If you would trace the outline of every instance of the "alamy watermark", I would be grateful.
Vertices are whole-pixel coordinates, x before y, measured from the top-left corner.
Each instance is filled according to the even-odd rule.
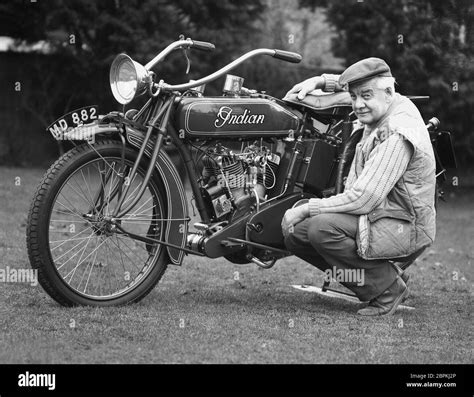
[[[217,182],[218,186],[231,188],[231,189],[244,187],[248,186],[252,186],[257,184],[257,180],[256,176],[248,174],[242,174],[238,175],[227,172],[224,174],[217,174]]]
[[[59,124],[61,126],[55,125],[49,128],[49,131],[56,140],[82,140],[87,141],[93,144],[95,141],[95,132],[96,130],[94,126],[85,126],[81,125],[74,127],[68,127],[67,124],[64,128]]]
[[[8,266],[5,268],[0,268],[0,282],[7,283],[27,283],[34,287],[38,285],[38,269],[11,268]]]
[[[334,266],[324,271],[325,275],[325,281],[330,281],[332,280],[341,283],[354,283],[358,286],[363,286],[365,283],[365,269],[339,269]]]
[[[55,390],[56,380],[56,374],[37,374],[27,371],[18,375],[18,387],[44,387],[49,389],[47,390]]]

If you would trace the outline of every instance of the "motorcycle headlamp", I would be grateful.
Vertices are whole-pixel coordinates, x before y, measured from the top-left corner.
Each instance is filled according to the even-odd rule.
[[[130,103],[134,98],[143,94],[147,89],[151,81],[151,75],[146,68],[125,54],[119,54],[112,63],[110,71],[110,83],[112,92],[115,98],[119,103],[124,105]]]

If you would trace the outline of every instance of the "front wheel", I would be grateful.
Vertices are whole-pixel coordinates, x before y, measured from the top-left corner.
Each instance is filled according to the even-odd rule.
[[[41,285],[50,296],[64,306],[86,305],[99,306],[121,305],[138,301],[150,292],[165,272],[167,265],[167,255],[165,247],[158,243],[143,242],[129,237],[123,230],[136,235],[161,240],[165,239],[166,213],[164,191],[161,181],[154,172],[143,195],[136,205],[122,218],[112,218],[113,211],[118,202],[120,181],[130,185],[122,209],[131,202],[140,189],[148,164],[145,158],[138,168],[136,176],[131,180],[127,177],[136,159],[136,150],[126,147],[123,168],[121,162],[121,143],[111,140],[78,146],[66,153],[51,166],[36,190],[29,212],[27,228],[27,245],[29,258],[33,268],[38,270],[38,278]]]

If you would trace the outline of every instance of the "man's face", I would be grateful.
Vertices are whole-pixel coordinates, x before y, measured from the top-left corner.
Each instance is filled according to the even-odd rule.
[[[392,99],[393,95],[390,89],[381,89],[376,87],[376,80],[372,79],[365,82],[357,83],[349,87],[349,90],[352,101],[352,107],[359,121],[370,126],[376,123],[387,111]]]

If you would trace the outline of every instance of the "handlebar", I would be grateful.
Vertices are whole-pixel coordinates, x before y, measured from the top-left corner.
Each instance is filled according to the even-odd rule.
[[[215,48],[214,44],[200,41],[192,40],[189,37],[188,39],[175,41],[169,45],[149,62],[145,66],[146,69],[149,70],[152,68],[163,59],[170,53],[176,49],[181,48],[185,49],[188,48],[193,48],[204,51],[213,51]]]
[[[207,83],[220,77],[240,64],[250,58],[257,55],[269,55],[275,58],[289,62],[295,63],[299,63],[302,59],[301,55],[291,52],[275,49],[255,49],[243,55],[214,73],[195,81],[183,84],[174,85],[170,85],[163,82],[153,85],[159,89],[163,89],[169,91],[184,91]],[[145,65],[145,69],[149,70],[168,55],[171,52],[179,48],[193,48],[204,51],[211,51],[215,49],[214,44],[207,42],[193,40],[189,39],[175,41],[169,45],[149,62]]]
[[[161,89],[168,91],[184,91],[210,82],[222,76],[248,59],[258,55],[268,55],[278,59],[294,63],[300,62],[302,58],[300,54],[280,50],[270,49],[263,49],[265,48],[253,50],[248,52],[217,71],[207,76],[195,81],[183,84],[171,85],[161,82],[157,86]],[[148,69],[148,63],[145,67]],[[159,56],[166,50],[165,49]]]

